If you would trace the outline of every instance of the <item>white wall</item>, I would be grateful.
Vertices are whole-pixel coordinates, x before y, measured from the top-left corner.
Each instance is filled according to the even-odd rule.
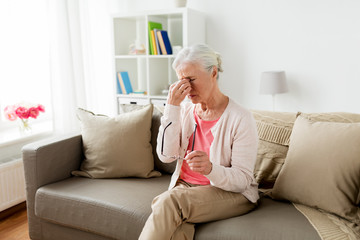
[[[360,1],[354,0],[243,0],[236,1],[225,0],[189,0],[188,6],[206,12],[208,16],[207,35],[207,43],[223,54],[225,71],[223,75],[221,87],[228,94],[239,102],[251,108],[264,109],[272,109],[271,96],[259,95],[258,88],[261,72],[268,70],[285,70],[287,74],[289,83],[289,92],[277,96],[277,110],[314,112],[321,111],[341,111],[360,112]]]
[[[276,110],[283,111],[301,111],[308,112],[331,111],[344,111],[360,113],[360,37],[360,1],[356,0],[219,0],[188,0],[188,7],[207,13],[207,43],[222,54],[225,70],[220,79],[220,86],[223,92],[248,108],[271,110],[272,106],[271,95],[260,95],[258,91],[261,71],[286,70],[289,84],[289,92],[276,96]],[[111,12],[139,11],[144,10],[170,8],[171,0],[112,0],[109,2],[117,2]],[[101,50],[107,51],[108,47]]]

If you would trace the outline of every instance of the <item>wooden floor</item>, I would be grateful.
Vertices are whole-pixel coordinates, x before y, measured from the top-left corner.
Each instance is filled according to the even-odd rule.
[[[3,240],[30,240],[28,233],[28,229],[27,214],[26,209],[24,204],[13,208],[13,209],[6,210],[0,214],[0,239]]]

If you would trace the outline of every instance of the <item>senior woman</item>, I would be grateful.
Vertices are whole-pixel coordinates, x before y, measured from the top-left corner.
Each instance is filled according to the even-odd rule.
[[[149,240],[186,239],[193,239],[195,229],[194,224],[233,217],[247,213],[255,208],[258,197],[257,184],[253,176],[253,171],[256,158],[258,139],[255,122],[250,112],[236,103],[220,91],[217,82],[219,75],[222,71],[220,55],[206,45],[195,45],[181,50],[174,61],[173,66],[179,80],[170,86],[167,102],[161,122],[157,143],[157,153],[163,162],[178,161],[170,183],[169,190],[158,196],[152,202],[152,212],[145,225],[139,239]],[[182,102],[187,97],[191,102]]]

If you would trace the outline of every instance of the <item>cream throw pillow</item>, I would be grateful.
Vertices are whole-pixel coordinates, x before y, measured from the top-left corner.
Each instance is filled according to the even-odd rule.
[[[157,139],[159,128],[161,124],[161,118],[163,115],[164,110],[164,106],[162,106],[154,105],[152,118],[151,137],[151,144],[153,148],[154,161],[154,165],[155,169],[161,172],[171,174],[175,171],[177,161],[174,161],[170,163],[166,163],[161,161],[156,153]],[[142,105],[130,104],[119,104],[119,106],[120,114],[130,112],[136,110],[141,109],[145,106]]]
[[[113,118],[102,115],[96,115],[88,111],[79,108],[77,114],[80,120],[85,158],[81,165],[80,171],[73,171],[73,175],[94,178],[109,178],[136,177],[147,178],[162,175],[154,169],[154,163],[152,151],[152,147],[150,143],[151,135],[152,105],[149,105],[142,109],[128,113],[119,115]]]
[[[360,123],[313,122],[301,116],[299,116],[295,122],[290,139],[290,144],[288,153],[283,167],[276,181],[271,195],[276,199],[283,199],[313,207],[322,209],[340,216],[358,224],[360,223],[360,211],[357,205],[359,204],[360,172]]]

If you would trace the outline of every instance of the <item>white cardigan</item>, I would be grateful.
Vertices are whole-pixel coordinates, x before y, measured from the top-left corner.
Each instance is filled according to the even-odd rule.
[[[250,111],[246,110],[229,98],[229,102],[221,117],[211,130],[214,138],[210,148],[210,154],[209,158],[213,165],[211,173],[205,176],[210,180],[210,184],[227,191],[242,193],[248,200],[255,203],[259,198],[257,184],[253,174],[256,159],[258,142],[258,137],[255,122]],[[161,161],[170,163],[173,159],[163,157],[161,153],[162,137],[164,128],[171,122],[173,123],[166,129],[164,139],[164,154],[170,156],[184,156],[189,143],[189,139],[194,131],[195,121],[193,113],[195,105],[191,103],[187,103],[181,106],[166,105],[159,130],[157,141],[157,153]],[[183,160],[179,159],[168,189],[170,189],[174,187],[179,177]]]

